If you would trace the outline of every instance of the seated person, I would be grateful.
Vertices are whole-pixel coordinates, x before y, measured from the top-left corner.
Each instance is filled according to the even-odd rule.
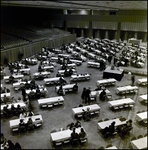
[[[3,112],[4,118],[8,118],[9,116],[9,112],[10,114],[8,107],[8,105],[7,105],[3,107]]]
[[[9,98],[8,97],[7,98],[5,94],[2,100],[1,98],[2,102],[6,103],[9,102]]]
[[[59,72],[58,72],[56,76],[56,77],[60,77],[61,76]]]
[[[20,119],[19,128],[22,129],[26,129],[26,125],[23,120],[24,119]]]
[[[71,68],[69,71],[69,72],[70,77],[73,73],[73,70]]]
[[[75,127],[77,128],[82,126],[81,125],[80,121],[76,120],[78,121],[75,123]]]
[[[31,111],[29,111],[27,115],[27,116],[31,116],[30,117],[34,115],[35,114]]]
[[[27,127],[30,128],[34,128],[34,126],[33,122],[31,118],[29,118],[27,122]]]
[[[16,110],[18,116],[22,113],[22,109],[18,103]]]
[[[17,110],[14,106],[12,103],[10,111],[12,113],[10,114],[14,116],[17,115]]]
[[[81,132],[79,134],[80,139],[81,138],[85,138],[86,134],[86,133],[83,128],[81,128]]]
[[[71,134],[71,138],[72,140],[77,139],[79,139],[79,137],[78,133],[75,132],[75,128],[73,128],[73,132]]]
[[[26,117],[26,114],[24,110],[19,116],[20,119],[22,119]]]
[[[65,95],[65,92],[61,84],[58,91],[58,94],[63,95]]]
[[[132,125],[132,120],[131,119],[127,121],[126,120],[127,127],[131,127]]]
[[[41,93],[39,87],[37,87],[36,92],[35,94],[37,99],[39,99],[41,95]]]
[[[33,80],[35,79],[31,80],[30,85],[31,89],[35,89],[35,80]]]
[[[115,121],[113,121],[109,127],[109,131],[110,133],[114,133],[115,131]]]
[[[14,83],[14,78],[12,74],[9,78],[9,82],[12,83]]]
[[[27,64],[26,63],[24,68],[29,68]]]
[[[75,85],[73,87],[73,91],[77,91],[78,90],[78,86],[76,82]]]
[[[5,86],[4,88],[3,88],[1,93],[7,93],[6,88]]]
[[[87,111],[83,110],[84,111],[83,118],[84,120],[89,121],[90,119],[90,108],[88,106]]]
[[[74,126],[75,127],[74,123],[71,123],[69,129],[72,130],[73,130]]]
[[[28,80],[25,84],[25,88],[28,89],[30,88],[30,83],[29,85]]]
[[[65,69],[64,74],[64,76],[68,76],[69,74],[70,73],[66,70],[68,69]]]
[[[41,91],[40,90],[41,96],[46,97],[47,96],[46,93],[45,87],[43,87]]]
[[[60,84],[64,84],[67,83],[66,80],[65,81],[63,77],[60,77],[59,82],[60,80]]]
[[[29,94],[30,98],[34,98],[35,96],[35,92],[33,90],[32,88]]]
[[[101,100],[105,100],[106,93],[104,88],[103,90],[100,94],[100,98]]]

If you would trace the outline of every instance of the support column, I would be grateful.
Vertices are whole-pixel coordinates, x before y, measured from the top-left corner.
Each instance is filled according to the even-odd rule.
[[[108,31],[106,29],[105,38],[108,39]]]
[[[128,33],[126,32],[124,36],[124,41],[128,41],[127,36],[128,38]]]
[[[74,34],[75,33],[75,29],[73,29],[72,33]]]
[[[121,27],[121,22],[118,22],[117,31],[117,39],[115,40],[119,41],[120,37]]]
[[[67,31],[67,27],[66,20],[64,20],[64,30]]]
[[[85,30],[81,29],[81,37],[84,37],[84,31]]]
[[[147,33],[145,33],[143,40],[143,42],[147,42]]]
[[[134,35],[134,38],[138,39],[137,38],[137,31]]]
[[[114,39],[116,40],[117,38],[117,30],[115,33]]]
[[[92,32],[93,33],[92,25],[92,21],[89,21],[89,38],[93,38]],[[90,10],[90,15],[93,15],[93,10]]]

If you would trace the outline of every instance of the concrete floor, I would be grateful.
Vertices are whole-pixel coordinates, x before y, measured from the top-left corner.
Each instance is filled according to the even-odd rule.
[[[66,128],[67,125],[72,122],[76,122],[76,120],[72,114],[72,108],[78,106],[80,104],[87,105],[82,102],[81,95],[83,87],[91,87],[91,90],[94,90],[96,87],[96,81],[103,79],[103,71],[99,71],[98,69],[92,68],[87,68],[87,62],[83,62],[81,66],[76,67],[78,73],[91,73],[91,80],[88,81],[78,82],[78,93],[67,93],[64,97],[64,106],[55,107],[51,109],[46,110],[40,109],[36,100],[32,100],[31,103],[33,107],[33,112],[41,114],[43,118],[43,126],[40,128],[33,131],[22,134],[17,134],[17,133],[13,135],[10,130],[9,123],[9,119],[1,119],[1,131],[7,139],[11,139],[13,143],[19,142],[23,149],[54,149],[50,140],[50,132],[54,130],[58,131],[62,128]],[[102,102],[97,99],[97,102],[91,102],[96,103],[101,107],[100,111],[100,115],[95,117],[91,118],[91,121],[87,122],[80,120],[81,123],[87,133],[88,137],[88,143],[81,146],[72,147],[70,146],[66,147],[62,147],[62,149],[97,149],[102,146],[105,147],[109,144],[115,145],[118,149],[128,149],[129,144],[130,140],[133,136],[143,135],[147,132],[147,128],[139,126],[135,121],[136,111],[147,110],[147,106],[142,105],[138,100],[138,95],[147,93],[147,87],[139,87],[138,93],[125,96],[127,97],[131,97],[135,102],[134,108],[130,110],[123,110],[115,112],[111,111],[108,107],[107,101]],[[99,120],[103,120],[107,118],[111,119],[117,117],[119,117],[122,116],[128,119],[133,119],[133,129],[130,134],[127,138],[123,139],[117,134],[114,138],[108,139],[104,139],[102,135],[97,130],[97,124]],[[106,87],[110,92],[111,90],[112,98],[115,99],[123,97],[118,95],[115,92],[116,87],[119,86],[130,85],[132,80],[128,80],[127,75],[125,73],[121,81],[117,81],[117,85],[110,87]],[[2,84],[10,89],[12,94],[16,98],[21,97],[21,91],[16,93],[13,89],[11,84],[5,84],[3,79],[1,81]],[[55,91],[55,85],[46,87],[48,90],[48,97],[53,97],[58,95]],[[33,66],[29,66],[31,69],[31,75],[38,71],[38,65]],[[51,73],[51,77],[55,77],[59,68],[60,70],[60,66],[58,63],[55,68],[54,72]],[[39,81],[35,80],[37,84],[43,85],[43,80]],[[145,76],[140,76],[136,75],[136,80],[140,78],[145,78]],[[6,75],[10,75],[8,68],[6,68]],[[68,83],[69,83],[70,76],[65,78]],[[29,78],[26,75],[25,78]]]

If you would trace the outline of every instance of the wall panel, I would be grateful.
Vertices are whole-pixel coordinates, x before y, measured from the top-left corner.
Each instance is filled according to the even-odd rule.
[[[113,30],[117,30],[117,27],[118,23],[116,22],[104,22],[96,21],[92,21],[92,28],[95,29],[106,29]]]
[[[41,41],[34,43],[31,44],[31,43],[27,45],[23,45],[23,46],[12,48],[5,50],[1,51],[1,65],[3,65],[4,57],[6,56],[8,58],[9,62],[13,62],[17,60],[18,60],[18,54],[19,52],[23,52],[24,56],[24,58],[31,56],[37,53],[41,52],[42,47],[47,46],[50,48],[61,46],[63,45],[61,44],[65,44],[70,43],[76,41],[76,34],[70,34],[72,35],[65,36],[55,39],[51,39],[43,41]]]
[[[73,27],[71,28],[89,28],[89,21],[73,21],[67,20],[67,27],[69,28]]]
[[[145,23],[132,23],[126,22],[122,22],[121,25],[121,30],[128,31],[138,31],[147,32],[147,24]]]

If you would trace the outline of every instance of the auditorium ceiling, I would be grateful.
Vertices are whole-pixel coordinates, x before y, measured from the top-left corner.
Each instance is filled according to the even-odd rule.
[[[13,6],[30,7],[48,8],[65,9],[84,9],[101,10],[147,10],[147,1],[114,1],[116,0],[108,1],[62,1],[56,1],[58,0],[52,1],[37,1],[33,0],[35,1],[1,1],[1,5],[4,6]]]

